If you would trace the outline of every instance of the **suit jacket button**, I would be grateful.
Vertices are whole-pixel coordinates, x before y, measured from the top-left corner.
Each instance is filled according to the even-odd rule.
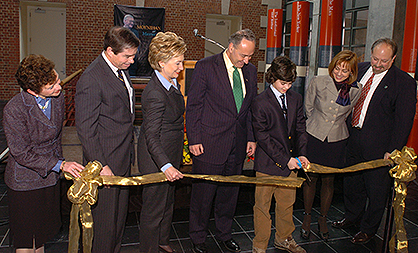
[[[289,136],[289,139],[291,139],[291,136]]]
[[[291,149],[290,152],[291,153],[294,151]]]

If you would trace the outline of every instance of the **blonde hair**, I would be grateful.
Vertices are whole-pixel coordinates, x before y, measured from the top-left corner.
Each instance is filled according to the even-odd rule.
[[[353,52],[349,50],[345,50],[340,52],[339,52],[332,60],[328,67],[328,71],[330,76],[334,79],[332,73],[335,67],[342,63],[347,65],[351,73],[348,78],[348,84],[351,84],[357,80],[358,70],[358,61],[356,53]]]
[[[148,60],[152,68],[158,71],[161,71],[161,67],[159,64],[160,61],[167,62],[171,59],[182,55],[187,51],[186,45],[183,39],[172,32],[159,32],[152,40],[149,46]]]

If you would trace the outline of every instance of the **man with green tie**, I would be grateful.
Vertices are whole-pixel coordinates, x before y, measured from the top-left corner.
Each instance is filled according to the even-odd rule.
[[[230,36],[228,48],[222,53],[202,59],[196,64],[193,74],[188,96],[186,112],[186,127],[190,151],[194,155],[192,172],[198,174],[223,175],[227,176],[241,174],[244,160],[247,155],[253,155],[256,147],[251,124],[250,105],[257,92],[257,68],[249,62],[255,50],[256,40],[254,33],[247,28],[236,32]],[[238,197],[239,187],[235,185],[229,185],[200,182],[194,182],[192,186],[190,209],[190,236],[194,245],[193,252],[206,252],[205,240],[207,235],[208,222],[213,202],[216,228],[214,232],[216,239],[230,252],[240,252],[240,247],[232,238],[232,223]]]

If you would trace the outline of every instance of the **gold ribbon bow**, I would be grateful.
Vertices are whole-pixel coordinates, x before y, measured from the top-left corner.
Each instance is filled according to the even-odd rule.
[[[93,218],[91,212],[90,206],[96,203],[98,191],[97,187],[103,185],[103,180],[99,175],[102,169],[102,164],[97,161],[88,163],[84,170],[80,172],[81,178],[75,178],[69,173],[64,173],[67,180],[73,180],[73,184],[69,189],[67,193],[68,199],[73,203],[70,217],[69,240],[68,253],[78,253],[78,245],[80,234],[78,216],[80,217],[83,233],[83,253],[90,253],[93,239]]]
[[[416,178],[415,171],[417,170],[417,166],[414,162],[417,157],[413,149],[405,146],[401,151],[395,150],[391,153],[390,157],[397,165],[389,171],[390,175],[394,178],[395,197],[393,201],[394,217],[395,224],[396,228],[395,233],[392,237],[389,243],[390,252],[394,253],[396,251],[397,252],[408,253],[408,243],[406,233],[404,226],[403,220],[405,205],[405,201],[407,194],[407,189],[406,182],[410,182]]]

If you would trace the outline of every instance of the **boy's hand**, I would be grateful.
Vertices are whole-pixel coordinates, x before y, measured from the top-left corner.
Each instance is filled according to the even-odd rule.
[[[306,168],[309,163],[310,163],[308,159],[304,156],[300,156],[298,157],[302,164],[302,166]]]
[[[297,159],[292,157],[289,161],[287,165],[290,170],[299,169],[298,162],[298,160]]]

